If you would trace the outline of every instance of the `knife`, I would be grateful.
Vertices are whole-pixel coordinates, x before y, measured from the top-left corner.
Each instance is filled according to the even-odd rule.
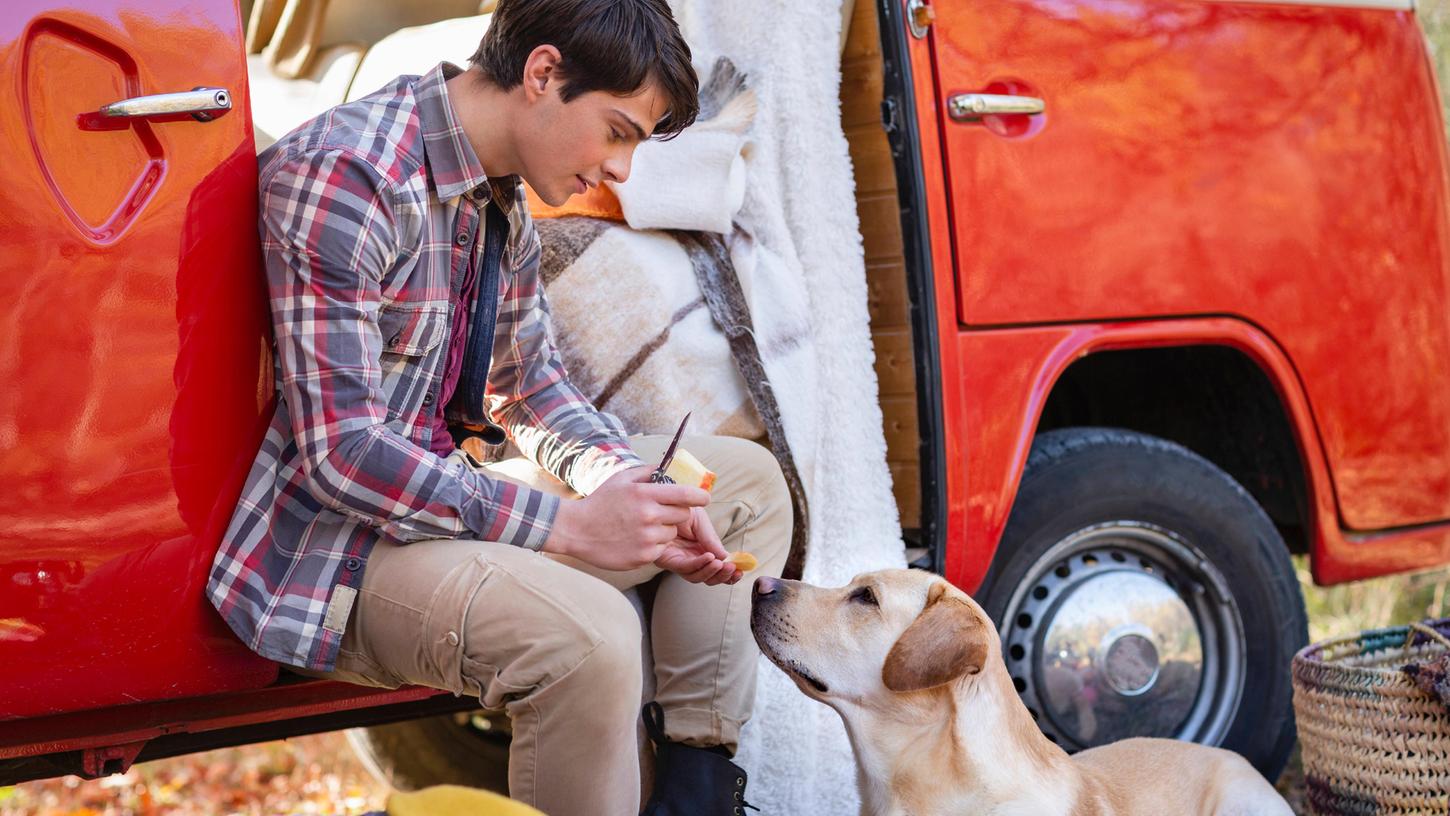
[[[651,473],[649,481],[655,483],[675,484],[674,480],[664,474],[672,462],[678,445],[692,412],[688,412],[685,416],[671,442],[667,448],[658,467]]]

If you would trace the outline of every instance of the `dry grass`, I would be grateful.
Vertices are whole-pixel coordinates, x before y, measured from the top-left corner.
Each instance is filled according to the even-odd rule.
[[[1437,76],[1441,78],[1441,96],[1449,119],[1450,117],[1450,95],[1446,91],[1446,83],[1450,81],[1450,40],[1450,0],[1419,0],[1417,4],[1417,13],[1420,23],[1428,38],[1434,59]]]
[[[0,788],[0,816],[276,816],[280,814],[305,814],[309,816],[352,816],[383,808],[388,789],[371,776],[352,753],[341,731],[202,753],[139,764],[125,774],[89,781],[73,776]]]
[[[1308,611],[1311,642],[1351,634],[1367,629],[1398,625],[1414,620],[1445,617],[1450,611],[1450,600],[1447,596],[1447,589],[1450,585],[1450,569],[1372,579],[1329,588],[1314,587],[1310,582],[1306,560],[1299,556],[1295,560]]]

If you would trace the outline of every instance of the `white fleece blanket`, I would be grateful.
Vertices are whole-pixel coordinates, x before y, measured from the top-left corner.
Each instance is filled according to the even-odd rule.
[[[791,279],[770,282],[775,286],[795,288],[809,307],[820,386],[811,405],[780,404],[789,426],[792,412],[808,411],[815,415],[799,419],[818,433],[807,482],[811,505],[811,536],[804,576],[808,582],[838,586],[864,570],[904,566],[898,512],[892,496],[868,323],[867,290],[852,171],[839,113],[841,0],[670,0],[700,66],[710,66],[716,57],[728,57],[747,75],[759,104],[746,158],[747,181],[743,206],[736,218],[767,250],[782,259]],[[745,731],[739,761],[751,775],[747,796],[767,813],[797,816],[839,816],[859,810],[854,761],[839,717],[826,707],[807,700],[780,671],[762,657],[756,712]]]

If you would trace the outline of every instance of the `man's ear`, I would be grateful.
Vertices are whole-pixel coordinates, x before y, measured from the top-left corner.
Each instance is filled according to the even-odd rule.
[[[532,99],[542,95],[547,89],[549,83],[559,81],[562,55],[554,45],[544,44],[538,46],[530,53],[525,62],[522,81],[527,99]]]
[[[882,671],[883,682],[889,690],[900,692],[918,691],[939,686],[963,676],[980,672],[987,658],[989,637],[985,627],[990,626],[973,608],[959,598],[946,595],[947,582],[939,581],[929,590],[927,604],[917,618],[899,638],[886,657]]]

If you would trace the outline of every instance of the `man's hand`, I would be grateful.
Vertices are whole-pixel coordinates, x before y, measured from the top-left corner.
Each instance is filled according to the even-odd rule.
[[[585,499],[562,502],[543,550],[568,555],[602,569],[624,571],[652,563],[685,576],[687,580],[720,583],[738,572],[722,560],[727,556],[705,513],[710,500],[708,491],[680,485],[649,483],[652,466],[640,466],[615,474]]]
[[[704,508],[694,507],[689,522],[679,525],[677,538],[654,562],[658,567],[682,575],[687,581],[712,585],[737,583],[744,576],[734,565],[724,560],[728,556]]]

